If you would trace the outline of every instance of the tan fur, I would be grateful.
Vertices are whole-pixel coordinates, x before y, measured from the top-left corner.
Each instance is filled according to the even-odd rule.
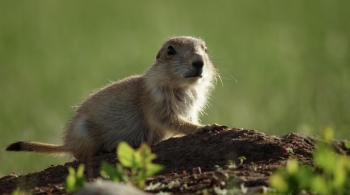
[[[204,126],[199,123],[199,116],[204,110],[207,104],[209,93],[213,87],[212,83],[217,73],[206,52],[206,47],[203,40],[191,37],[175,37],[166,41],[159,51],[155,62],[146,73],[129,77],[109,85],[92,94],[78,107],[66,128],[62,146],[44,145],[40,143],[29,142],[32,148],[36,148],[35,152],[71,152],[76,159],[82,159],[97,155],[102,152],[113,151],[120,141],[127,141],[132,147],[137,147],[143,142],[152,145],[175,135],[195,133],[204,129],[208,130],[224,126],[210,125]],[[198,75],[198,71],[195,67],[194,62],[203,61],[202,74]],[[177,52],[173,55],[168,53],[169,45]],[[23,147],[28,142],[21,142]],[[25,150],[21,147],[18,151]]]

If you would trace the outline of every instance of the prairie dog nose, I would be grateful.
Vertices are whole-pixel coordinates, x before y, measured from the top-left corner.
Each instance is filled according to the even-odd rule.
[[[195,76],[198,77],[202,77],[204,63],[202,59],[197,60],[199,59],[196,60],[192,62],[192,65],[194,68],[195,73],[196,71]]]
[[[196,60],[192,62],[193,67],[195,67],[197,69],[202,69],[202,68],[204,64],[203,60],[199,59],[201,60]]]

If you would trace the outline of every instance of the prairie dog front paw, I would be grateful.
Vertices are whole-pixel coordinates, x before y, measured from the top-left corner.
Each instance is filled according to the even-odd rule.
[[[199,134],[209,131],[222,130],[227,130],[228,128],[229,127],[225,126],[214,123],[215,124],[210,125],[206,125],[198,129],[196,133]]]

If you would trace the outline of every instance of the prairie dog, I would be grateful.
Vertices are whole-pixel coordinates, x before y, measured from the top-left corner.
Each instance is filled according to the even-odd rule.
[[[204,112],[210,92],[213,88],[213,81],[217,75],[217,71],[208,56],[205,42],[197,38],[186,36],[172,37],[164,43],[156,56],[155,62],[144,74],[131,76],[106,86],[88,96],[77,108],[72,118],[65,128],[62,145],[58,145],[35,142],[17,142],[9,145],[5,150],[10,151],[28,151],[51,154],[70,153],[78,160],[98,155],[100,153],[113,151],[120,141],[127,141],[132,147],[137,147],[143,142],[152,145],[175,135],[196,133],[206,130],[220,130],[228,127],[213,124],[204,126],[199,123],[199,115]]]

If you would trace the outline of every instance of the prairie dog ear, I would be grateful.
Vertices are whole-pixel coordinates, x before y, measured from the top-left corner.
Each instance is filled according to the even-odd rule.
[[[161,54],[161,50],[163,49],[160,49],[157,54],[156,57],[156,59],[159,59]]]

